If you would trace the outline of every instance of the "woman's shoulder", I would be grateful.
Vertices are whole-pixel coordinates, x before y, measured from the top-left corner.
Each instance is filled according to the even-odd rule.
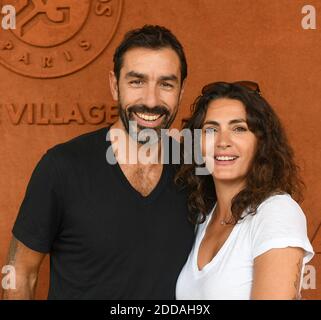
[[[260,233],[269,234],[275,236],[277,235],[288,236],[296,234],[306,234],[307,230],[307,223],[305,215],[299,204],[288,194],[278,194],[271,196],[262,202],[257,209],[256,213],[251,217],[250,222],[252,234]]]
[[[278,217],[278,220],[286,219],[287,221],[292,218],[301,219],[305,220],[305,215],[302,209],[298,203],[288,194],[284,193],[285,194],[279,194],[273,195],[264,200],[258,207],[256,214],[257,220],[264,219],[269,219],[269,217],[274,218]]]
[[[297,247],[301,247],[306,251],[305,258],[305,262],[309,261],[313,256],[313,249],[309,241],[307,234],[307,223],[305,215],[299,204],[288,194],[278,194],[270,197],[263,201],[257,210],[256,214],[251,217],[250,224],[250,231],[253,253],[253,258],[272,248]]]
[[[303,213],[303,212],[299,204],[287,193],[283,193],[281,194],[276,194],[269,197],[262,202],[258,207],[257,212],[266,212],[266,210],[270,210],[283,211],[289,209],[293,212],[298,212]]]
[[[242,216],[245,217],[245,221],[250,224],[256,224],[265,221],[265,222],[270,221],[276,221],[280,222],[282,220],[289,222],[289,220],[293,219],[297,219],[305,221],[306,220],[305,215],[302,209],[298,203],[287,193],[279,194],[272,195],[267,198],[259,205],[254,213],[248,213],[248,210],[245,211]]]

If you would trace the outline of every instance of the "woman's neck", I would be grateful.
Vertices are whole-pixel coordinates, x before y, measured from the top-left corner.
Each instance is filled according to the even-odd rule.
[[[231,221],[232,219],[232,215],[231,206],[233,197],[239,193],[244,187],[245,184],[244,181],[232,182],[228,181],[230,182],[215,181],[214,179],[217,200],[216,209],[216,215],[220,220],[227,221]]]

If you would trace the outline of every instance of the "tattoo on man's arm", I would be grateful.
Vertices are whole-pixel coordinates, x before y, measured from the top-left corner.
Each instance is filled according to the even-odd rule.
[[[7,261],[9,266],[10,265],[14,265],[16,260],[16,255],[18,248],[18,240],[14,237],[13,237],[10,243],[9,251]]]

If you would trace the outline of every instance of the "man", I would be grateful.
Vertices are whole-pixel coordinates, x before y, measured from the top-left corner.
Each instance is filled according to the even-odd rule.
[[[30,181],[13,230],[13,238],[9,252],[8,264],[15,266],[17,288],[4,291],[4,299],[34,299],[39,267],[45,255],[50,253],[50,280],[49,299],[175,299],[175,286],[178,275],[191,249],[194,237],[192,225],[187,220],[186,194],[176,189],[173,180],[174,172],[173,165],[158,163],[128,163],[128,158],[133,156],[132,145],[138,142],[137,152],[153,142],[143,133],[144,129],[155,129],[159,137],[161,129],[169,128],[174,119],[182,97],[187,70],[186,59],[181,45],[170,31],[160,26],[145,26],[127,34],[114,54],[114,71],[109,74],[111,92],[119,107],[119,120],[110,128],[104,128],[81,136],[48,150],[36,167]],[[114,132],[122,132],[130,151],[128,155],[118,150],[114,155],[117,162],[113,165],[108,161],[107,150],[116,147],[116,142],[105,138]],[[155,144],[160,149],[161,140]]]

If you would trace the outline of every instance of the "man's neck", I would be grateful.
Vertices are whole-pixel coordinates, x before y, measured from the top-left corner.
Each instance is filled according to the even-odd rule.
[[[117,153],[116,158],[119,163],[137,165],[137,167],[145,166],[148,167],[153,166],[156,164],[161,164],[162,162],[161,142],[153,144],[143,144],[134,139],[129,135],[122,122],[119,120],[110,127],[111,135],[111,142],[113,146],[114,150],[117,149]],[[113,139],[113,131],[117,131],[122,134],[120,135],[116,132],[116,140]],[[119,140],[121,136],[121,142]],[[117,146],[114,145],[117,144]]]

